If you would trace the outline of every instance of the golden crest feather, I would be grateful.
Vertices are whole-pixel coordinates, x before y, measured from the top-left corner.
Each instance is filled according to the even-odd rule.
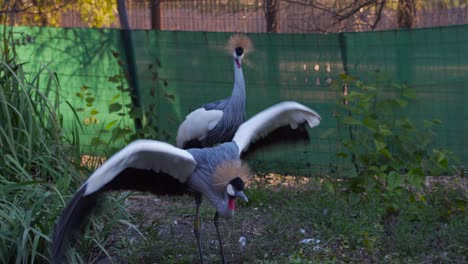
[[[249,180],[251,176],[251,171],[247,164],[240,161],[227,161],[218,165],[215,169],[213,176],[213,186],[223,192],[228,183],[235,178],[240,177],[245,183]]]
[[[246,35],[242,34],[235,34],[230,37],[226,46],[226,50],[231,54],[235,49],[239,47],[243,48],[245,54],[246,53],[253,51],[253,45],[250,39]]]

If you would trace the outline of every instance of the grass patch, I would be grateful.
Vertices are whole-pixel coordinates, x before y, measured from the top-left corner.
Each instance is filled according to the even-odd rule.
[[[0,62],[0,119],[3,123],[0,127],[0,262],[5,263],[50,262],[50,245],[53,227],[69,198],[89,174],[89,170],[80,166],[79,144],[79,133],[74,134],[71,138],[65,138],[62,123],[61,107],[67,103],[65,99],[60,97],[60,86],[55,74],[44,67],[36,75],[25,74],[21,65],[14,60],[14,50],[7,45],[8,39],[4,39],[3,58]],[[92,217],[91,223],[85,231],[85,235],[70,253],[70,262],[88,262],[95,257],[96,248],[105,247],[112,228],[102,223],[116,223],[127,217],[122,203],[116,203],[114,197],[106,202],[104,213],[99,217]],[[79,132],[79,124],[75,131]]]
[[[402,200],[402,206],[399,214],[391,219],[386,219],[385,211],[381,210],[383,202],[377,199],[356,203],[347,200],[345,196],[329,191],[322,180],[311,180],[307,185],[297,189],[282,187],[266,187],[266,184],[252,185],[245,191],[251,202],[241,205],[233,219],[221,221],[221,229],[226,255],[230,263],[365,263],[388,262],[393,263],[424,262],[461,263],[466,261],[466,235],[462,231],[467,224],[467,219],[465,211],[466,197],[464,188],[455,189],[441,188],[425,193],[425,200]],[[131,235],[128,229],[115,228],[120,240],[108,248],[117,263],[199,263],[195,239],[192,232],[194,208],[191,197],[164,197],[142,196],[137,200],[130,199],[127,205],[134,217],[131,221],[144,236],[144,238],[135,232]],[[201,213],[203,221],[202,240],[206,261],[213,263],[220,262],[219,250],[212,220],[214,209],[208,204],[203,204]],[[239,242],[240,237],[246,237],[246,243],[243,247]],[[103,260],[97,263],[108,263]]]

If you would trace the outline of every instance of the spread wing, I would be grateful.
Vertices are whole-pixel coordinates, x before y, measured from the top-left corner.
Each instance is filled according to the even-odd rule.
[[[52,248],[54,263],[61,263],[64,250],[73,231],[77,229],[90,213],[97,203],[100,194],[106,191],[117,190],[125,190],[148,191],[158,194],[183,194],[185,190],[185,183],[192,174],[197,164],[192,155],[188,152],[163,142],[148,140],[137,140],[124,148],[107,160],[102,166],[97,169],[75,194],[64,210],[55,228]]]
[[[321,120],[320,115],[313,110],[299,103],[290,101],[286,101],[272,106],[255,115],[241,125],[237,131],[233,140],[239,148],[239,155],[248,150],[249,147],[253,142],[265,141],[261,143],[269,144],[281,141],[299,140],[303,137],[308,136],[307,131],[302,127],[306,125],[312,128],[319,125]]]
[[[85,196],[97,191],[109,184],[119,176],[123,172],[127,169],[147,170],[156,173],[164,173],[169,175],[183,184],[192,173],[196,166],[196,162],[191,154],[186,151],[163,142],[151,140],[137,140],[128,145],[123,149],[114,155],[95,171],[85,183],[86,187]],[[138,182],[138,177],[134,176],[133,181]],[[139,191],[138,183],[134,187]],[[142,189],[148,186],[141,186]]]
[[[195,110],[188,115],[187,116],[183,123],[179,126],[176,139],[176,145],[180,148],[185,148],[186,143],[192,140],[203,140],[211,129],[212,129],[218,124],[221,119],[223,115],[223,111],[219,110],[208,110],[202,107]]]

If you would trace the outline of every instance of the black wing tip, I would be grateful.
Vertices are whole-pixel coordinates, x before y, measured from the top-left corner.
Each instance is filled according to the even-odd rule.
[[[203,148],[204,147],[202,143],[203,142],[197,139],[193,139],[184,143],[182,148],[185,149],[199,148]]]
[[[270,133],[265,137],[258,140],[250,144],[250,146],[242,154],[243,159],[250,153],[254,152],[259,149],[266,149],[273,145],[285,144],[292,145],[290,144],[306,143],[310,142],[310,138],[309,134],[307,130],[308,126],[306,122],[304,122],[294,129],[287,125],[280,127],[276,129]]]
[[[64,263],[64,256],[69,245],[71,237],[75,231],[79,228],[95,206],[97,202],[97,193],[90,195],[84,195],[86,188],[86,182],[75,194],[68,203],[54,227],[54,233],[53,233],[51,250],[52,256],[52,263]]]
[[[162,173],[156,173],[150,170],[127,168],[116,176],[113,180],[102,187],[98,191],[91,194],[85,195],[87,187],[87,182],[79,189],[68,203],[54,228],[51,251],[52,255],[52,263],[66,263],[64,256],[71,240],[74,234],[85,221],[97,205],[99,196],[105,192],[109,191],[126,190],[133,190],[149,192],[162,195],[182,195],[187,193],[187,187],[186,183],[181,183],[175,178],[168,174]],[[137,182],[134,177],[138,178]]]

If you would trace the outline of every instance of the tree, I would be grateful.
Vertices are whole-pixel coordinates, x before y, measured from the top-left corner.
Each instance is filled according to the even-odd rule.
[[[109,26],[116,18],[116,9],[117,5],[115,0],[27,0],[0,0],[0,23],[5,23],[13,25],[19,24],[24,25],[55,26],[59,26],[62,21],[62,16],[64,12],[71,11],[77,11],[81,20],[91,27],[96,27]]]
[[[265,13],[266,25],[266,31],[269,32],[279,32],[280,27],[279,20],[280,0],[264,0]]]
[[[161,1],[163,0],[151,0],[150,4],[151,8],[150,7],[151,15],[151,29],[161,30]]]
[[[303,28],[297,27],[302,31],[325,32],[347,31],[345,30],[367,29],[374,30],[381,20],[382,15],[384,8],[387,6],[388,0],[334,0],[324,1],[300,0],[283,0],[284,2],[303,7],[305,13],[311,14],[305,19],[309,20],[305,24],[308,28]],[[324,21],[328,21],[325,23],[321,23]]]
[[[398,28],[403,29],[411,29],[413,26],[416,8],[416,0],[398,0],[397,14],[397,18]]]

